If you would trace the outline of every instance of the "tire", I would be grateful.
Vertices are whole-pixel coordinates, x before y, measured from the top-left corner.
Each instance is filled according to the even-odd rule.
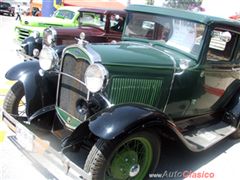
[[[9,114],[17,116],[22,116],[24,112],[20,111],[20,107],[22,103],[21,100],[22,102],[25,92],[24,94],[24,89],[22,83],[19,81],[15,83],[8,92],[5,98],[4,102],[3,107]],[[25,111],[25,109],[22,110]],[[23,105],[24,107],[24,102]]]
[[[145,131],[141,131],[130,136],[116,141],[109,141],[98,139],[97,141],[90,151],[84,166],[84,170],[91,173],[93,177],[93,180],[112,179],[143,179],[147,176],[149,172],[153,172],[157,167],[160,155],[160,138],[156,135],[152,133]],[[141,157],[139,149],[141,151]]]

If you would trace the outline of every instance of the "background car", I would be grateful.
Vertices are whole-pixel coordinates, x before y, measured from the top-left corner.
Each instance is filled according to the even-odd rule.
[[[9,16],[15,16],[15,8],[11,6],[11,4],[7,2],[0,2],[0,14],[7,14]]]
[[[15,28],[17,39],[20,41],[22,41],[33,33],[37,33],[41,36],[42,36],[43,30],[49,26],[54,27],[77,27],[78,25],[79,11],[80,7],[64,6],[55,11],[52,17],[27,17],[23,18]]]
[[[80,33],[84,33],[86,40],[92,43],[95,42],[110,42],[114,40],[116,41],[120,41],[123,29],[126,16],[126,12],[122,10],[111,10],[92,8],[81,8],[80,12],[79,25],[78,27],[62,27],[48,28],[44,30],[44,38],[39,36],[35,37],[29,37],[24,40],[21,45],[21,52],[28,56],[34,57],[38,57],[39,54],[42,48],[43,43],[48,46],[53,47],[53,48],[60,45],[68,45],[76,43],[79,38]],[[27,58],[24,58],[25,61]]]

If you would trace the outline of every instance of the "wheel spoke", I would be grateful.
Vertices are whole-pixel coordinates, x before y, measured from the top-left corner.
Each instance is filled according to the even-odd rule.
[[[19,102],[18,107],[18,116],[22,117],[26,116],[26,100],[24,95]]]

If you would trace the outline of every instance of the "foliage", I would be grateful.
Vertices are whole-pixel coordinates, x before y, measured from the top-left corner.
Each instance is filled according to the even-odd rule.
[[[198,7],[201,5],[202,1],[203,0],[165,0],[165,1],[164,5],[168,7],[176,8],[185,9],[192,10],[193,8]]]
[[[149,5],[154,5],[154,0],[146,0],[146,4]]]

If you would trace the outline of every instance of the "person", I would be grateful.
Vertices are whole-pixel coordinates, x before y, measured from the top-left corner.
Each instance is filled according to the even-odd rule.
[[[17,14],[16,20],[18,20],[18,18],[21,22],[21,8],[19,3],[17,6],[16,12]]]
[[[124,18],[119,16],[120,15],[116,15],[115,19],[119,22],[118,23],[112,27],[110,28],[115,31],[122,32],[123,31],[124,23]]]
[[[33,7],[32,14],[34,16],[40,16],[40,9],[36,7]]]

